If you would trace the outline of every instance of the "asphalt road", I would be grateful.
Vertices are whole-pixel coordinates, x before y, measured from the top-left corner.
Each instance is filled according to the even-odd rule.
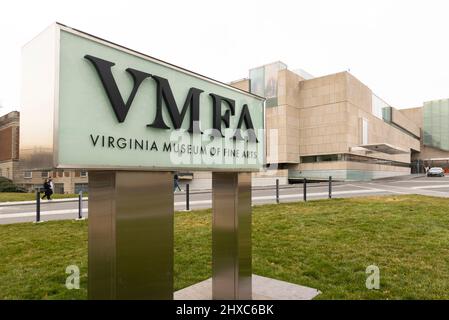
[[[342,198],[379,195],[408,194],[419,194],[443,197],[449,197],[449,177],[439,178],[416,177],[407,179],[393,179],[379,180],[371,182],[345,182],[347,183],[335,182],[333,186],[332,198]],[[47,221],[51,220],[74,219],[78,216],[78,201],[62,201],[54,200],[52,201],[42,201],[41,206],[41,220]],[[35,220],[35,203],[28,202],[11,205],[7,205],[0,203],[0,224],[6,224],[22,222],[31,222]],[[190,209],[201,209],[212,207],[211,191],[192,191],[190,195]],[[302,184],[280,187],[280,202],[294,202],[303,200],[303,188]],[[252,199],[253,205],[273,203],[276,202],[274,185],[272,188],[254,188],[252,194]],[[307,200],[324,199],[328,197],[328,187],[327,183],[307,183]],[[186,208],[185,201],[186,197],[184,192],[175,192],[175,210],[180,211]],[[83,216],[87,218],[88,212],[88,202],[86,199],[83,203]]]

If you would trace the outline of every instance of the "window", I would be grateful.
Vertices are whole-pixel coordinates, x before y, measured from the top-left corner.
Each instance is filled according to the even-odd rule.
[[[341,156],[343,156],[340,154],[336,154],[332,155],[323,155],[317,156],[318,163],[319,162],[323,162],[336,161],[340,161],[342,160]]]
[[[2,169],[0,167],[0,177],[2,177]]]
[[[361,118],[361,144],[364,145],[368,144],[368,120],[364,118]]]
[[[423,141],[424,145],[429,146],[443,150],[449,151],[449,99],[442,100],[438,100],[427,102],[426,101],[424,105],[423,116]]]
[[[281,62],[276,62],[274,63],[268,64],[257,68],[251,69],[249,73],[250,83],[250,92],[258,95],[267,98],[266,102],[266,106],[269,107],[277,106],[278,102],[277,101],[278,74],[280,70],[287,69],[287,65]]]
[[[10,176],[10,170],[8,167],[6,170],[6,178],[8,178],[9,180]]]
[[[373,115],[380,119],[384,119],[384,110],[390,108],[391,110],[391,107],[381,99],[375,95],[373,93],[372,95],[372,111]]]
[[[25,171],[24,174],[24,178],[27,179],[31,179],[32,177],[32,172],[30,171]]]
[[[80,171],[80,177],[87,177],[88,176],[88,172],[86,171]]]
[[[75,183],[75,194],[79,194],[80,191],[84,192],[82,193],[87,193],[88,191],[88,184],[86,183]]]
[[[325,155],[311,156],[307,156],[301,157],[301,163],[306,163],[323,162],[338,161],[342,161],[344,155],[342,154],[333,154],[329,155]]]
[[[49,172],[47,171],[42,171],[41,174],[41,178],[48,178],[49,176]]]
[[[402,167],[410,167],[410,164],[406,163],[389,160],[369,157],[351,154],[332,154],[330,155],[306,156],[300,158],[301,163],[313,163],[331,161],[343,161],[365,163],[372,164],[393,166]]]

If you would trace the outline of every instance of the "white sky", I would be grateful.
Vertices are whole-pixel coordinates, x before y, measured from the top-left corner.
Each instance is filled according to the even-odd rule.
[[[248,69],[281,59],[291,69],[301,68],[316,76],[348,70],[389,104],[399,108],[420,106],[423,101],[449,97],[449,0],[428,0],[424,1],[404,0],[368,0],[252,1],[239,0],[203,1],[190,0],[178,1],[167,0],[151,1],[137,0],[105,1],[95,0],[57,1],[47,0],[31,1],[19,0],[9,1],[3,0],[0,7],[0,107],[0,115],[11,110],[20,110],[20,47],[53,22],[57,21],[221,81],[227,82],[248,76]]]

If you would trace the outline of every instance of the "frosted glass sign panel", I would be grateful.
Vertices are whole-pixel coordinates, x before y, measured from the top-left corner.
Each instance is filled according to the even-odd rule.
[[[423,117],[423,141],[424,145],[433,147],[447,151],[449,151],[449,99],[444,99],[442,100],[437,100],[425,102],[424,106]]]
[[[175,169],[240,171],[257,171],[264,163],[264,99],[208,78],[75,30],[56,24],[29,43],[23,50],[24,66],[29,69],[24,75],[23,106],[23,137],[21,144],[25,163],[32,167],[41,167],[100,169],[106,168],[150,170]],[[38,159],[42,160],[39,166],[35,164]]]

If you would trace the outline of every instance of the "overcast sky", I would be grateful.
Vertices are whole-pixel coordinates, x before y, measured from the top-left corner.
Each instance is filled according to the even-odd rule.
[[[423,101],[449,97],[449,0],[406,1],[398,0],[365,0],[261,1],[229,0],[139,1],[135,0],[107,1],[93,0],[59,1],[43,0],[35,1],[16,0],[2,1],[0,21],[0,98],[0,115],[11,110],[20,110],[20,58],[22,46],[54,21],[79,29],[221,81],[227,82],[248,76],[248,69],[281,59],[291,69],[301,68],[316,76],[348,70],[392,106],[400,108],[420,106]]]

